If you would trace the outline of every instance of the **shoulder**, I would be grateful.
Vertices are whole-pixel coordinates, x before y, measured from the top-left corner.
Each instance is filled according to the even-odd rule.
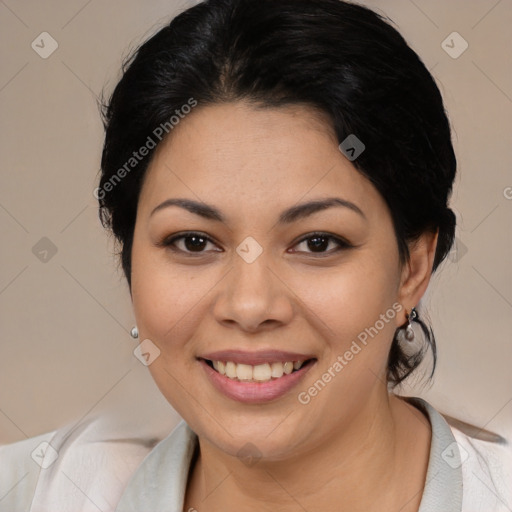
[[[0,446],[0,511],[29,510],[42,466],[45,462],[45,454],[50,457],[51,450],[47,450],[56,431],[47,433],[10,444]]]
[[[84,510],[93,505],[104,512],[113,511],[128,481],[141,462],[157,443],[159,439],[149,436],[126,437],[117,435],[107,438],[98,418],[94,418],[84,423],[62,427],[52,432],[0,447],[0,512],[21,510],[34,512]]]
[[[157,444],[144,460],[130,480],[116,508],[116,512],[139,512],[143,510],[182,510],[184,502],[184,496],[191,462],[198,446],[198,437],[183,419],[168,436]]]
[[[452,418],[446,417],[456,441],[460,454],[461,466],[463,478],[463,512],[484,511],[503,512],[512,510],[512,448],[509,439],[480,430],[480,432],[472,426],[468,425],[467,429],[459,420],[454,422]]]
[[[435,504],[441,489],[448,491],[446,495],[450,500],[457,495],[455,510],[462,512],[510,512],[512,508],[512,458],[511,439],[475,426],[441,412],[423,399],[416,397],[405,397],[405,399],[425,412],[432,426],[431,452],[425,493],[430,495],[424,500]],[[441,508],[433,506],[432,510],[439,510]],[[427,506],[424,510],[430,510]]]

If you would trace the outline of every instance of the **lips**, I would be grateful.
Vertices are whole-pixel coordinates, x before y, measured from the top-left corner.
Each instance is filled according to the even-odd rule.
[[[275,351],[246,352],[234,350],[209,353],[198,358],[208,378],[215,388],[231,399],[246,403],[264,403],[278,398],[290,391],[316,362],[316,358],[309,354]]]

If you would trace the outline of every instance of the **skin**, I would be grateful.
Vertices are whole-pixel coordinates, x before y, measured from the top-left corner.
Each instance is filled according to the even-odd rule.
[[[184,510],[307,510],[394,511],[409,512],[418,511],[427,470],[431,438],[430,424],[419,410],[387,391],[385,374],[388,354],[395,329],[406,321],[406,312],[418,303],[429,284],[437,236],[427,233],[411,246],[411,260],[401,268],[390,213],[381,195],[339,150],[331,123],[326,117],[304,105],[259,110],[245,102],[196,107],[158,147],[146,174],[139,200],[132,253],[132,299],[141,340],[150,339],[161,352],[148,368],[163,395],[199,436],[200,450],[190,469]],[[315,355],[317,361],[299,384],[284,396],[266,404],[242,404],[226,397],[212,387],[196,357],[211,351],[235,348],[248,351],[277,349]],[[308,389],[350,346],[359,333],[376,322],[396,301],[403,307],[307,406],[298,402],[297,394]],[[335,196],[350,201],[361,209],[365,217],[348,208],[333,206],[284,226],[277,223],[280,212],[299,203]],[[210,221],[174,205],[151,214],[154,208],[169,198],[188,198],[218,207],[226,221]],[[175,251],[158,243],[174,234],[193,230],[212,239],[196,252],[182,239],[174,243]],[[237,246],[250,235],[264,248],[262,254],[250,265],[236,253]],[[303,238],[318,230],[348,241],[354,247],[337,249],[334,239],[318,250]],[[236,454],[248,442],[257,447],[261,459],[252,466],[245,465]]]

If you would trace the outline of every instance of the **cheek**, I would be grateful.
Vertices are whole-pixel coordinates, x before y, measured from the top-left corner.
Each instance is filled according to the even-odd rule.
[[[209,291],[215,288],[215,284],[219,279],[216,271],[202,270],[199,266],[187,268],[186,266],[172,265],[167,261],[163,252],[150,250],[135,242],[132,254],[132,293],[133,307],[139,328],[142,335],[156,343],[165,355],[180,347],[185,341],[191,337],[198,321],[202,316],[202,310],[207,304]]]
[[[144,247],[139,247],[134,243],[132,255],[132,296],[134,312],[141,336],[138,340],[149,339],[160,349],[160,354],[148,367],[153,379],[162,393],[179,414],[186,415],[190,413],[190,399],[182,386],[196,363],[192,345],[187,342],[193,338],[204,315],[203,309],[206,304],[208,291],[214,287],[213,277],[199,272],[196,267],[195,274],[185,268],[170,264],[160,255]],[[200,400],[200,390],[193,395]]]
[[[309,316],[329,341],[327,359],[331,362],[351,348],[356,354],[360,364],[370,364],[374,367],[380,367],[387,359],[387,353],[397,325],[397,311],[400,307],[397,303],[397,284],[399,277],[391,249],[387,255],[373,251],[362,251],[348,263],[330,272],[318,272],[313,279],[302,276],[297,278],[296,286],[297,294],[308,310],[315,314]]]

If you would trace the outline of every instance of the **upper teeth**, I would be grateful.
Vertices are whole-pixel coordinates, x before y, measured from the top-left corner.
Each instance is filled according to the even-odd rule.
[[[272,380],[270,378],[279,378],[286,374],[290,374],[294,370],[300,369],[304,361],[266,363],[257,365],[239,364],[232,362],[212,361],[214,368],[221,374],[229,378],[247,381],[255,380],[260,382]]]

